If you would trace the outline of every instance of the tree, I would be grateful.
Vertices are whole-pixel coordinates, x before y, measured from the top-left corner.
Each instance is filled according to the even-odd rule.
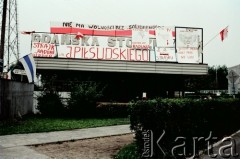
[[[61,100],[60,96],[57,92],[49,91],[46,91],[42,92],[41,96],[39,96],[37,97],[38,103],[37,109],[41,112],[42,115],[50,117],[60,117],[64,115],[65,115],[65,109],[66,109],[63,104]]]
[[[228,74],[228,70],[226,66],[224,65],[222,66],[218,66],[216,72],[217,75],[215,76],[217,77],[216,80],[216,88],[221,90],[224,89],[228,89],[228,79],[226,77]]]
[[[201,90],[223,90],[228,88],[228,81],[226,77],[228,73],[228,70],[226,66],[224,65],[222,66],[214,66],[208,67],[208,73],[207,75],[195,76],[191,76],[185,80],[185,89],[189,91],[199,92]]]
[[[91,117],[95,114],[96,108],[96,103],[98,99],[102,96],[103,89],[99,89],[99,85],[95,82],[89,81],[85,81],[87,82],[83,82],[80,84],[74,84],[70,95],[70,99],[68,103],[68,107],[71,115],[73,115],[79,117]]]

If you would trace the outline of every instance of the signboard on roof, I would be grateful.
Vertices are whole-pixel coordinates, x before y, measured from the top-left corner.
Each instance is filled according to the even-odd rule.
[[[191,63],[202,63],[201,59],[199,55],[199,50],[197,45],[199,41],[198,37],[202,37],[202,29],[188,33],[183,29],[180,31],[175,32],[176,27],[167,27],[155,25],[150,26],[132,25],[122,26],[124,25],[110,25],[106,26],[94,25],[90,25],[71,22],[51,22],[50,33],[32,33],[32,52],[34,57],[76,58],[81,59],[108,60],[136,61],[155,62],[168,62]],[[191,51],[193,58],[184,59],[184,56]],[[84,36],[79,39],[76,35],[80,33]],[[190,44],[189,41],[189,36],[193,38]],[[181,33],[181,36],[177,35]]]
[[[201,63],[202,51],[202,29],[198,28],[176,28],[176,50],[178,63]]]

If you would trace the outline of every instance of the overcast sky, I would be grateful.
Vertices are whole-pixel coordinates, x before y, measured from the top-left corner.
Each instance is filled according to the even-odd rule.
[[[148,25],[173,26],[182,26],[203,28],[203,39],[205,44],[227,26],[229,26],[229,33],[227,39],[222,42],[219,35],[212,41],[204,47],[204,62],[211,66],[216,65],[226,65],[229,67],[240,64],[240,0],[37,0],[18,0],[18,5],[19,31],[37,31],[50,32],[50,21],[71,21],[86,24],[111,25],[127,25],[131,24]],[[30,53],[30,36],[20,35],[20,57]]]

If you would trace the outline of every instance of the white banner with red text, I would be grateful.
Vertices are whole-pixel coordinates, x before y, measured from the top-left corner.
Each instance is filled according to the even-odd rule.
[[[144,26],[136,28],[137,24],[131,30],[127,30],[127,26],[120,28],[120,26],[98,26],[91,28],[87,25],[82,25],[78,24],[80,28],[85,30],[90,28],[93,33],[88,35],[83,33],[83,37],[79,38],[75,38],[78,33],[72,26],[77,24],[61,23],[67,26],[59,26],[60,32],[53,31],[52,33],[32,33],[32,47],[31,49],[34,57],[76,58],[81,59],[108,60],[136,61],[155,62],[167,62],[190,63],[202,63],[202,46],[199,50],[199,45],[202,40],[202,34],[201,29],[188,31],[185,27],[175,31],[175,27],[171,27],[149,26]],[[104,35],[91,36],[98,31],[103,31]],[[116,36],[117,31],[126,32],[120,36]],[[63,30],[67,28],[73,30]],[[124,34],[131,32],[131,34]],[[52,30],[52,24],[51,26],[51,32]]]

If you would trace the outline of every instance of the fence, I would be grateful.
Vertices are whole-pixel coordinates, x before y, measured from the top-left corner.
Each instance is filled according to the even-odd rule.
[[[33,106],[33,96],[34,86],[33,84],[23,83],[19,82],[0,79],[0,119],[12,119],[17,116],[26,114],[32,112]]]

